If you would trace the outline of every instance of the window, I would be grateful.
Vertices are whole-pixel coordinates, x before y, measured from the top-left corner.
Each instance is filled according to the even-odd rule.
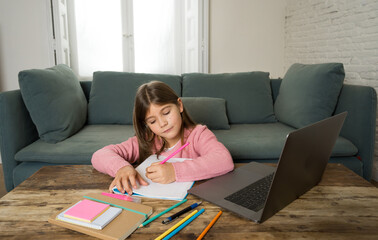
[[[68,10],[69,41],[71,49],[71,66],[80,77],[91,77],[94,71],[125,71],[151,73],[179,74],[187,72],[208,72],[208,36],[207,32],[208,18],[208,1],[194,0],[139,0],[135,1],[129,0],[67,0]],[[54,2],[59,0],[51,0]]]

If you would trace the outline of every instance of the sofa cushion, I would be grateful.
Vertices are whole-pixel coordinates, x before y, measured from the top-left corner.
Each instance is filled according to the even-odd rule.
[[[93,78],[88,108],[88,124],[132,124],[132,118],[135,95],[138,87],[143,84],[155,80],[162,81],[169,85],[176,93],[179,97],[181,94],[181,76],[174,75],[156,74],[130,73],[126,72],[95,72]]]
[[[227,114],[230,124],[255,123],[267,123],[276,121],[273,110],[273,103],[269,75],[269,73],[265,72],[244,72],[242,73],[208,74],[195,73],[183,74],[183,97],[209,97],[224,98],[226,101]]]
[[[46,162],[60,164],[90,164],[92,154],[99,149],[107,145],[120,143],[135,135],[134,130],[132,125],[86,125],[82,130],[73,136],[65,140],[53,145],[47,143],[40,140],[38,140],[22,149],[14,156],[17,161],[26,161],[31,162],[35,161],[40,162]]]
[[[220,129],[224,129],[226,130],[231,128],[229,124],[228,119],[226,112],[226,101],[221,98],[197,97],[181,97],[182,101],[185,108],[188,112],[192,119],[197,123],[203,124],[207,126],[211,130]]]
[[[87,113],[87,101],[79,82],[76,76],[68,66],[62,64],[46,69],[36,69],[21,71],[18,76],[20,88],[23,100],[29,112],[33,122],[36,126],[39,136],[42,140],[51,143],[55,143],[61,141],[74,134],[82,128],[86,121]]]
[[[219,141],[223,143],[230,152],[234,160],[240,160],[244,159],[248,160],[259,159],[278,159],[285,143],[287,134],[297,129],[294,128],[279,122],[275,123],[261,124],[231,124],[230,130],[215,130],[213,131]],[[337,140],[332,152],[332,157],[354,156],[358,151],[355,145],[348,140],[340,136]]]
[[[38,140],[30,145],[22,149],[15,155],[15,160],[23,162],[45,162],[57,164],[90,164],[92,154],[99,149],[107,145],[120,143],[135,135],[132,125],[86,125],[80,132],[69,138],[54,145]],[[234,160],[272,159],[276,159],[280,156],[287,134],[296,129],[278,122],[277,123],[261,124],[242,124],[230,125],[230,130],[213,130],[218,140],[224,144],[230,152]],[[339,136],[332,153],[332,157],[339,157],[354,156],[357,152],[357,148],[348,140]]]
[[[293,64],[286,73],[282,81],[277,99],[274,106],[275,114],[278,120],[297,128],[300,128],[331,116],[335,109],[345,76],[344,68],[342,63],[326,63],[324,64]]]

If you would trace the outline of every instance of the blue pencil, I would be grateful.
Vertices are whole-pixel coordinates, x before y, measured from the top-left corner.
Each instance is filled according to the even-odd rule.
[[[177,233],[190,223],[201,214],[205,211],[205,209],[201,209],[200,211],[195,214],[195,215],[190,218],[185,222],[177,228],[164,238],[163,239],[163,240],[167,240],[174,236]]]

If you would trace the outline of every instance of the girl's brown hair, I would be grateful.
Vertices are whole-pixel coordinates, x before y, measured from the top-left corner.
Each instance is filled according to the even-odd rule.
[[[174,104],[179,107],[178,97],[174,91],[166,84],[162,82],[158,81],[151,81],[151,82],[141,85],[138,89],[136,94],[133,112],[133,124],[136,135],[138,140],[139,150],[139,159],[138,163],[140,163],[153,153],[152,149],[154,149],[156,154],[159,155],[164,149],[167,145],[166,139],[162,139],[162,145],[160,149],[156,149],[155,142],[156,136],[148,127],[145,118],[151,104],[161,105],[170,104]],[[181,132],[181,143],[184,144],[184,130],[195,126],[195,122],[191,119],[184,107],[181,115],[182,119]]]

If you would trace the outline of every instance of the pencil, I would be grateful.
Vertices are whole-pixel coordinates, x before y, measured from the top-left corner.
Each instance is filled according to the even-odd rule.
[[[193,216],[195,214],[199,211],[198,210],[194,210],[193,212],[188,215],[183,219],[176,224],[170,228],[165,232],[156,238],[155,240],[160,240],[164,238],[166,236],[171,232],[181,225],[183,223]]]
[[[177,233],[180,231],[194,220],[201,214],[206,210],[204,209],[202,209],[199,211],[194,215],[182,224],[177,228],[170,233],[165,237],[164,238],[163,240],[167,240],[171,238]]]
[[[142,227],[148,224],[157,218],[166,213],[170,211],[180,205],[186,202],[188,200],[186,199],[185,199],[180,202],[174,205],[160,213],[156,215],[150,219],[142,223],[139,227]]]
[[[188,145],[189,145],[189,142],[188,142],[182,146],[177,150],[171,154],[163,160],[159,163],[162,164],[163,164],[170,159],[180,151]]]
[[[219,211],[218,213],[209,224],[200,235],[197,239],[198,240],[202,239],[206,234],[209,230],[215,223],[218,219],[222,213],[222,211]]]

